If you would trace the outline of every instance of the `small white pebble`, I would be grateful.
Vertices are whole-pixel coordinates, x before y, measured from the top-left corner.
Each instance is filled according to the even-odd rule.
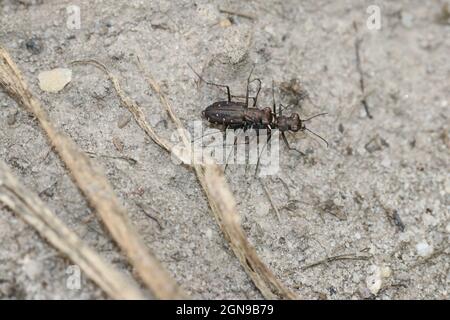
[[[421,242],[420,241],[417,245],[416,243],[416,248],[418,255],[422,257],[426,257],[430,256],[433,252],[434,250],[432,245],[429,245],[425,240]]]
[[[367,277],[366,282],[367,287],[372,294],[376,295],[379,291],[381,289],[382,281],[379,275],[374,275]]]
[[[381,269],[380,267],[376,265],[371,265],[368,270],[370,274],[366,279],[366,285],[370,292],[374,295],[376,295],[379,291],[381,289],[382,283]]]
[[[381,277],[384,278],[388,278],[392,275],[392,271],[390,267],[388,266],[382,266],[380,269]]]
[[[39,86],[43,91],[56,93],[62,90],[72,79],[72,70],[64,68],[57,68],[55,69],[41,72],[38,76]]]

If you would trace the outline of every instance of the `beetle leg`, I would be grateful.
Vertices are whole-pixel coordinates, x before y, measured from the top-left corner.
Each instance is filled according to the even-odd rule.
[[[260,153],[259,154],[257,162],[254,176],[256,177],[257,176],[260,163],[260,159],[265,148],[266,148],[270,141],[272,136],[271,135],[271,130],[268,130],[268,134],[266,143],[263,146]],[[259,140],[259,133],[258,135],[258,142]]]
[[[233,98],[245,99],[246,97],[247,96],[235,95],[231,95],[232,99]],[[256,105],[256,98],[254,97],[250,97],[249,95],[249,99],[252,99],[254,104],[252,105]]]
[[[232,97],[241,98],[245,98],[246,100],[246,106],[248,106],[248,99],[253,99],[253,107],[255,107],[257,102],[258,97],[262,87],[262,83],[261,79],[257,78],[248,82],[247,88],[247,92],[246,96],[236,96],[232,95]],[[249,94],[249,84],[256,81],[258,82],[258,88],[255,97],[250,97]]]
[[[227,85],[217,84],[212,82],[208,82],[203,80],[207,85],[217,86],[218,87],[222,87],[226,88],[227,92],[227,96],[228,102],[231,102],[231,98],[230,87]]]
[[[262,85],[262,81],[258,78],[254,79],[250,82],[258,81],[258,89],[256,93],[256,95],[253,102],[253,107],[255,107],[257,102],[258,97],[261,90]]]
[[[285,132],[281,132],[281,135],[284,142],[289,150],[297,151],[299,153],[303,156],[307,155],[306,154],[299,150],[295,148],[291,147],[290,146],[286,137],[284,133]]]
[[[275,97],[274,80],[272,80],[272,91],[273,107],[273,112],[274,116],[277,116],[277,112],[276,107]],[[281,116],[282,115],[282,111],[280,109],[280,114],[278,116]]]
[[[254,69],[255,65],[253,65],[247,80],[247,84],[246,97],[246,104],[245,102],[246,107],[248,107],[249,91],[249,86],[251,82],[250,79]]]
[[[199,74],[196,72],[190,64],[187,65],[191,68],[191,69],[197,76],[200,80],[208,85],[210,85],[218,87],[226,88],[227,92],[228,102],[231,102],[231,96],[230,89],[228,85],[219,84],[207,81]]]
[[[232,145],[233,150],[231,150],[229,154],[227,156],[224,169],[224,173],[225,173],[228,167],[229,158],[232,153],[232,151],[236,151],[234,150],[237,144],[237,135],[235,135],[234,140],[233,147]],[[237,130],[244,130],[245,132],[246,128],[244,124],[244,127],[243,127]],[[236,153],[234,152],[233,152],[234,154]],[[236,133],[236,130],[235,131]]]

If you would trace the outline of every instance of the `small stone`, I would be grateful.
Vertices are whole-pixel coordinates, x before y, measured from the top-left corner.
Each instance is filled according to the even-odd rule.
[[[367,287],[370,292],[374,295],[376,295],[379,291],[381,289],[382,281],[379,275],[380,274],[377,274],[367,277],[366,282]]]
[[[7,119],[7,124],[10,126],[14,125],[16,123],[18,111],[16,110],[8,114]]]
[[[227,18],[228,19],[224,19],[219,22],[220,27],[225,28],[230,27],[232,25],[231,21]]]
[[[365,144],[364,148],[365,148],[367,152],[372,153],[382,150],[383,148],[387,146],[387,142],[383,139],[378,136],[375,136],[375,137]]]
[[[122,140],[117,137],[113,137],[112,141],[114,146],[115,146],[116,150],[120,152],[123,152],[124,148],[124,144]]]
[[[31,53],[35,55],[40,54],[43,50],[43,43],[41,39],[37,37],[32,37],[34,38],[29,39],[25,44],[27,50]]]
[[[388,266],[382,266],[380,269],[380,273],[382,278],[388,278],[392,275],[392,271],[390,267]]]
[[[381,267],[376,265],[372,265],[369,269],[369,271],[370,275],[366,278],[366,285],[369,291],[374,295],[378,294],[379,290],[381,289],[382,283],[382,278],[384,278],[384,275],[389,276],[390,276],[390,268],[388,271],[387,269],[383,270],[385,268],[389,268],[387,267]]]
[[[424,240],[416,245],[416,249],[419,256],[423,257],[427,257],[431,255],[432,254],[434,250],[432,245],[430,245]]]
[[[131,120],[131,116],[127,114],[128,115],[124,115],[119,118],[117,126],[121,129],[125,127]]]
[[[449,233],[450,233],[450,223],[448,223],[446,227],[446,232]]]
[[[58,68],[48,71],[43,71],[38,75],[39,83],[41,90],[54,93],[61,91],[72,79],[72,70],[64,68]]]

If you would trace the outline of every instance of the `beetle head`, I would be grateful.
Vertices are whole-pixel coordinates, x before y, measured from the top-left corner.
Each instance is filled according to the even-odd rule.
[[[302,121],[297,113],[293,113],[290,117],[287,118],[288,129],[291,131],[296,132],[300,130],[305,130],[305,125],[303,121]]]
[[[305,126],[303,121],[302,121],[297,113],[294,113],[290,116],[279,116],[277,120],[278,120],[278,126],[279,130],[283,132],[286,131],[291,131],[296,132],[300,130],[305,130]]]

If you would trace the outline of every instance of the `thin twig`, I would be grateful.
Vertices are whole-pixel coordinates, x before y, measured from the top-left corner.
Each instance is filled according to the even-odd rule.
[[[147,210],[144,204],[139,202],[137,202],[136,205],[141,209],[144,214],[145,215],[149,218],[156,222],[160,230],[162,230],[164,229],[162,224],[159,218],[147,212]],[[151,210],[157,213],[159,212],[153,208],[151,208]]]
[[[327,264],[334,261],[349,260],[368,260],[373,256],[369,255],[359,255],[359,257],[356,253],[352,253],[350,254],[344,254],[325,258],[325,259],[321,260],[305,266],[300,269],[305,270],[323,264]]]
[[[136,165],[138,161],[136,159],[126,156],[113,156],[95,153],[96,152],[86,151],[87,154],[92,157],[98,157],[110,159],[122,160],[127,162],[131,165]]]
[[[219,8],[219,12],[224,13],[231,15],[233,15],[245,18],[252,20],[255,20],[255,17],[249,14],[236,11],[228,9]]]

